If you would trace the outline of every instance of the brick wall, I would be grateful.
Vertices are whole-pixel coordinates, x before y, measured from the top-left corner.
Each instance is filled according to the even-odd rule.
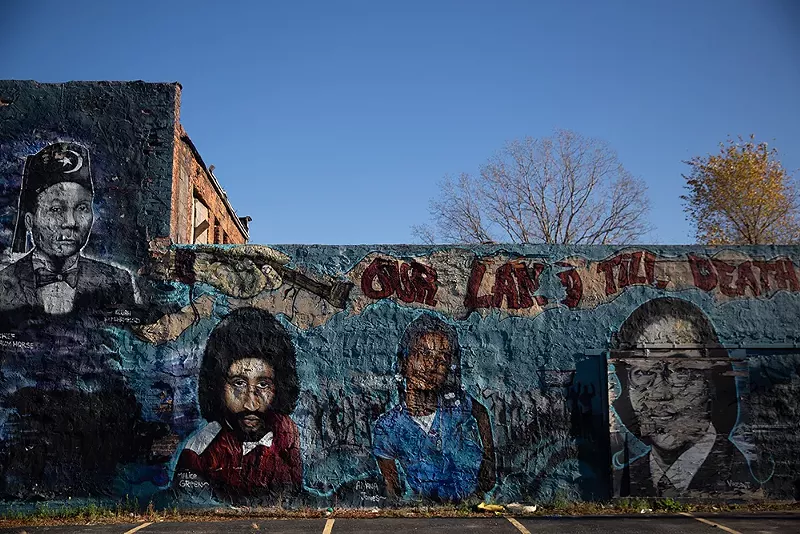
[[[172,240],[177,243],[242,244],[247,242],[248,237],[241,224],[225,199],[214,177],[208,169],[182,126],[177,123],[176,130],[172,204],[173,208],[172,225]]]

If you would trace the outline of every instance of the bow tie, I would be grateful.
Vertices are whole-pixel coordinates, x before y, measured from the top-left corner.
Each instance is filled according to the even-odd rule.
[[[44,267],[36,269],[35,274],[37,288],[45,286],[60,281],[64,281],[74,289],[77,285],[78,273],[78,269],[74,268],[62,273],[55,273]]]

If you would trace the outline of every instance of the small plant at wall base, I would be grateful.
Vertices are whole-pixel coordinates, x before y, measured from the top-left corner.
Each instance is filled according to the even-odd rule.
[[[681,502],[671,498],[664,498],[656,501],[655,505],[655,509],[670,512],[676,512],[685,511],[688,507],[687,505]]]
[[[747,142],[740,137],[738,142],[730,140],[720,145],[721,150],[719,154],[693,158],[686,162],[691,168],[690,175],[684,175],[688,194],[682,195],[688,220],[695,225],[697,242],[711,245],[734,244],[752,245],[769,244],[792,244],[800,242],[800,213],[797,184],[777,159],[777,150],[768,148],[766,143],[756,143],[752,134]]]

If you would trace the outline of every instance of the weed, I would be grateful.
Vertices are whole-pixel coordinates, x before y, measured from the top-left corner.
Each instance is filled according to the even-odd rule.
[[[688,510],[687,509],[687,505],[679,501],[669,498],[659,499],[655,504],[654,509],[661,510],[674,513]]]
[[[639,497],[635,497],[633,498],[624,498],[620,499],[614,503],[615,508],[624,513],[639,513],[643,510],[652,509],[653,507],[652,503],[647,499]]]
[[[561,510],[562,511],[570,507],[572,503],[567,497],[566,492],[562,489],[559,488],[555,493],[552,501],[551,506],[557,510]]]

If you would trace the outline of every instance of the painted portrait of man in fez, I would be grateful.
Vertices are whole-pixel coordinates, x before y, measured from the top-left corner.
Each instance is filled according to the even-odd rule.
[[[411,495],[440,502],[457,502],[474,495],[481,496],[493,488],[496,481],[496,464],[491,426],[486,408],[462,389],[461,376],[460,348],[456,329],[435,316],[426,313],[421,315],[408,326],[398,347],[397,364],[400,404],[380,416],[374,426],[372,448],[390,497],[401,497],[408,491]],[[404,474],[406,490],[403,486],[400,473]]]
[[[89,151],[77,143],[60,142],[51,144],[26,159],[18,207],[12,252],[28,254],[0,271],[0,309],[59,315],[82,309],[98,309],[135,304],[135,293],[130,273],[109,264],[88,258],[81,253],[89,239],[94,221],[93,205],[94,193]],[[34,247],[27,251],[29,240]]]
[[[742,494],[753,490],[746,459],[731,439],[738,416],[737,390],[728,353],[720,344],[713,326],[702,310],[692,303],[676,298],[660,298],[646,302],[631,314],[620,329],[612,355],[612,406],[620,421],[630,434],[622,439],[622,450],[615,453],[612,460],[616,475],[616,492],[621,496],[656,496],[669,497]],[[648,346],[653,350],[642,350]]]
[[[294,345],[288,333],[272,314],[259,309],[241,308],[226,316],[212,331],[206,345],[199,378],[198,395],[201,413],[209,423],[188,441],[178,457],[173,484],[179,495],[210,495],[217,499],[235,501],[270,498],[298,491],[302,486],[302,469],[298,428],[289,416],[296,404],[299,392]]]

